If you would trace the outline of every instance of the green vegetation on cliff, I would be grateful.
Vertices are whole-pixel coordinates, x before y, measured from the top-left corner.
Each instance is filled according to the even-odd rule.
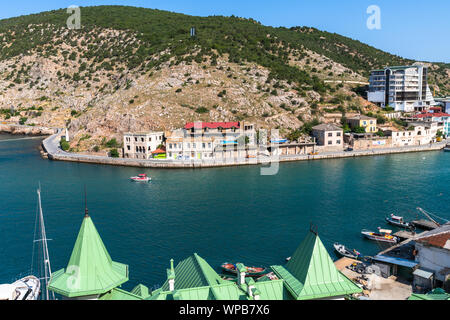
[[[223,16],[197,17],[157,10],[122,6],[81,7],[82,26],[81,30],[68,30],[66,24],[69,14],[64,10],[57,10],[0,21],[0,35],[3,35],[3,42],[10,44],[0,46],[0,60],[36,51],[45,57],[53,57],[65,44],[74,47],[87,45],[87,51],[80,51],[80,57],[73,53],[65,58],[74,61],[81,58],[94,59],[95,65],[81,65],[79,72],[95,68],[110,71],[120,62],[125,62],[129,69],[150,70],[176,56],[175,64],[185,61],[207,62],[214,65],[219,55],[227,54],[231,62],[254,62],[269,69],[271,73],[270,78],[286,80],[312,89],[318,92],[325,92],[326,86],[316,76],[289,64],[290,59],[300,59],[306,56],[306,50],[313,51],[341,64],[362,75],[367,75],[369,70],[391,64],[399,65],[413,62],[397,56],[389,54],[349,38],[307,27],[283,28],[266,27],[254,20]],[[99,30],[120,30],[130,36],[116,40],[120,42],[105,41],[105,36]],[[82,33],[89,39],[84,43],[78,43],[70,38],[70,33]],[[191,39],[189,31],[192,26],[196,28],[196,37]],[[74,77],[81,77],[78,73]]]

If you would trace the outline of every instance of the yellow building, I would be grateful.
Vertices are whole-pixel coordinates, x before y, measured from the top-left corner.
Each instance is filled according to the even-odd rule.
[[[377,123],[377,119],[362,115],[359,116],[347,119],[347,123],[349,124],[350,128],[354,129],[358,127],[361,127],[365,129],[367,134],[368,133],[376,133],[378,132]]]

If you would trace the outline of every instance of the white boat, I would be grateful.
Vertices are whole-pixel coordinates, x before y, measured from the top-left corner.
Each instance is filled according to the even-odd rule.
[[[40,280],[33,276],[29,276],[15,282],[12,284],[8,284],[0,285],[0,300],[38,300],[40,293]]]
[[[129,178],[133,181],[136,182],[147,182],[151,181],[151,178],[149,177],[145,174],[140,174],[140,175],[133,177]]]
[[[407,228],[411,227],[410,223],[406,222],[405,222],[403,217],[397,216],[393,214],[391,214],[390,217],[386,217],[386,221],[390,224],[394,225],[395,226],[403,228]]]
[[[399,239],[396,237],[392,235],[392,230],[386,230],[379,228],[379,233],[377,233],[367,230],[362,230],[362,235],[364,235],[367,239],[377,241],[390,243],[394,244],[398,243]]]
[[[39,232],[35,232],[35,237],[34,244],[38,243],[40,248],[38,249],[42,250],[41,256],[43,260],[39,268],[43,274],[40,278],[32,275],[23,278],[11,284],[6,284],[0,285],[0,300],[38,300],[43,291],[42,299],[49,300],[55,298],[53,293],[49,293],[48,287],[48,283],[52,273],[51,269],[47,241],[50,239],[47,239],[41,201],[41,191],[39,187],[37,191],[38,197],[38,209],[36,213],[36,224],[35,228],[39,230]],[[33,271],[33,264],[35,253],[35,245],[33,245],[32,269]],[[43,281],[41,286],[41,280]]]
[[[361,253],[354,249],[352,250],[349,249],[343,245],[338,243],[335,243],[334,245],[335,251],[341,255],[342,256],[357,260],[361,259]]]

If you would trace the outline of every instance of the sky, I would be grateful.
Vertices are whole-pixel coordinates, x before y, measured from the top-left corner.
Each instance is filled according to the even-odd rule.
[[[79,0],[49,0],[45,1],[27,0],[16,0],[10,3],[3,0],[0,9],[0,19],[68,7],[72,5],[84,6],[101,5],[126,5],[164,10],[199,16],[220,15],[228,16],[232,15],[255,19],[265,25],[277,27],[308,26],[314,27],[324,31],[333,32],[361,41],[382,50],[407,58],[423,61],[444,62],[450,63],[450,1],[446,0],[291,0],[229,0],[225,1],[203,0],[128,0],[93,0],[89,1]],[[372,10],[368,15],[367,10],[372,5],[378,6],[380,14],[380,28],[369,29],[367,25],[368,18],[375,23]]]

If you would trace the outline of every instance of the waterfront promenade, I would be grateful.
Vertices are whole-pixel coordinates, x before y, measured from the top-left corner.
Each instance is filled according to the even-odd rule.
[[[305,161],[326,159],[347,158],[382,155],[412,152],[416,152],[437,151],[445,148],[446,142],[437,143],[423,146],[413,146],[394,148],[377,149],[360,151],[343,152],[326,152],[316,155],[294,155],[274,157],[264,156],[260,156],[254,159],[237,159],[215,160],[186,160],[164,159],[151,159],[147,160],[120,158],[112,158],[104,156],[85,155],[66,152],[60,148],[60,141],[62,134],[62,130],[60,132],[51,136],[43,141],[42,145],[50,160],[110,165],[149,168],[204,168],[251,165],[268,165],[279,162],[284,162]]]

